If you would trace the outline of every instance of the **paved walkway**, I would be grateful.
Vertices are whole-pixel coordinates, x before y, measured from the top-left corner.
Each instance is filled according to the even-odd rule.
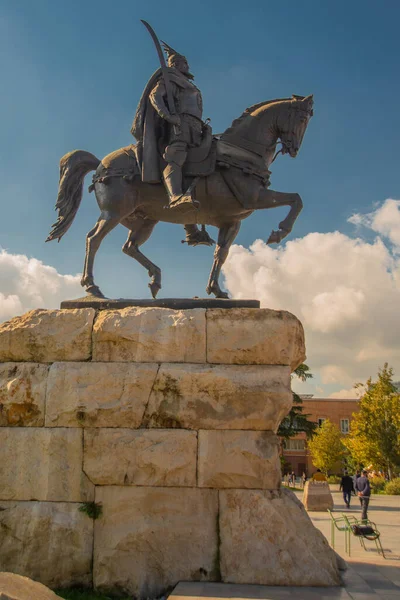
[[[202,600],[206,598],[212,599],[283,600],[400,600],[400,496],[372,496],[368,516],[377,526],[381,533],[382,544],[386,555],[386,560],[378,555],[374,542],[366,541],[367,551],[363,550],[355,536],[351,541],[351,558],[344,552],[344,534],[336,530],[335,541],[335,549],[347,562],[348,570],[342,574],[344,587],[333,588],[287,587],[276,587],[252,585],[240,585],[216,583],[179,583],[170,596],[170,600]],[[335,512],[340,516],[342,512],[360,517],[359,498],[352,498],[353,507],[345,509],[341,493],[335,490],[333,494],[335,505]],[[319,528],[330,542],[330,519],[328,513],[315,512],[309,514],[315,526]],[[294,493],[301,499],[301,492]]]
[[[351,557],[346,554],[344,548],[344,533],[335,531],[335,550],[346,560],[349,570],[342,574],[348,597],[357,600],[389,600],[400,599],[400,496],[372,495],[370,501],[368,516],[370,520],[375,522],[381,534],[381,540],[386,558],[381,557],[378,553],[374,542],[366,541],[367,552],[362,548],[357,538],[351,537]],[[346,509],[341,493],[333,490],[334,511],[339,517],[343,513],[361,518],[361,511],[358,498],[353,496],[350,509]],[[309,514],[315,526],[319,528],[330,542],[330,519],[328,513],[312,512]],[[295,492],[301,500],[302,493]]]

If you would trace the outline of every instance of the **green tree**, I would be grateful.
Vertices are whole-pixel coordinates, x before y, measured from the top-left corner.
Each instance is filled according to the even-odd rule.
[[[317,427],[316,423],[309,420],[308,417],[311,415],[303,413],[303,402],[300,396],[293,391],[293,402],[291,410],[288,414],[282,421],[278,429],[278,434],[284,442],[298,434],[300,432],[305,432],[307,437],[307,438],[311,437]],[[303,382],[313,377],[308,366],[304,363],[295,369],[294,374]]]
[[[369,378],[366,384],[357,384],[357,387],[365,390],[359,402],[359,412],[353,414],[350,431],[345,442],[354,462],[366,466],[372,464],[375,469],[386,471],[391,479],[394,470],[400,466],[400,394],[393,380],[393,371],[386,362],[383,368],[379,369],[377,382]]]
[[[310,452],[314,466],[318,468],[323,472],[328,475],[338,461],[342,461],[345,455],[346,450],[342,440],[342,435],[337,426],[327,418],[317,430],[312,438],[308,442],[308,448]]]

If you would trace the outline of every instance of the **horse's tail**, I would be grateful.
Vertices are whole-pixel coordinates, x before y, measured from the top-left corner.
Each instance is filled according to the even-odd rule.
[[[63,156],[60,161],[60,175],[58,195],[55,209],[59,211],[57,220],[53,225],[46,242],[55,239],[61,240],[62,236],[67,232],[74,219],[81,202],[83,190],[83,184],[84,178],[89,171],[96,170],[101,161],[92,154],[88,152],[80,150],[75,150]]]

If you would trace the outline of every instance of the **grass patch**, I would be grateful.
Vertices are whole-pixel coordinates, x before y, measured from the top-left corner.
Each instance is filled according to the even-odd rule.
[[[101,516],[102,514],[102,507],[101,503],[89,502],[84,502],[86,503],[81,503],[78,510],[88,515],[91,519],[95,520]]]
[[[295,487],[284,485],[282,485],[282,489],[287,489],[293,491],[304,492],[304,488]]]
[[[111,596],[100,593],[93,590],[83,589],[73,588],[75,589],[69,589],[55,590],[55,593],[62,598],[66,600],[117,600],[115,596]],[[119,598],[118,600],[132,600],[132,597],[130,598],[127,597],[124,599]]]

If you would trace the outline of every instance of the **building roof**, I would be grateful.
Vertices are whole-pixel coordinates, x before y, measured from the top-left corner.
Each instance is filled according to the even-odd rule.
[[[299,395],[303,401],[322,402],[358,402],[360,398],[334,398],[330,397],[324,398],[316,397],[311,394],[299,394]]]

